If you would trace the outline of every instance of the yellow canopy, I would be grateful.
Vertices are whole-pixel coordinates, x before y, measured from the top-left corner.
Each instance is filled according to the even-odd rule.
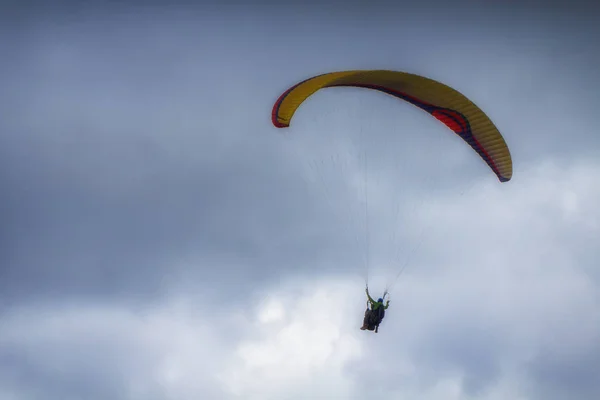
[[[434,80],[409,73],[383,70],[358,70],[327,73],[310,78],[293,86],[282,94],[273,106],[272,120],[275,127],[282,128],[288,127],[296,110],[307,98],[320,89],[331,87],[359,87],[381,91],[406,101],[424,110],[442,122],[472,147],[489,166],[501,182],[508,182],[512,176],[512,162],[510,153],[503,137],[486,114],[465,96],[448,86]]]

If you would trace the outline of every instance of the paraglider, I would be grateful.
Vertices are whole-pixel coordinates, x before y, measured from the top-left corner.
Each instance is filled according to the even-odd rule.
[[[354,70],[327,73],[309,78],[289,88],[277,100],[273,106],[271,116],[273,125],[278,128],[288,128],[294,115],[306,99],[321,89],[339,87],[352,87],[369,89],[384,93],[405,101],[427,112],[456,134],[474,150],[501,182],[507,182],[512,178],[513,168],[511,156],[505,140],[491,120],[479,107],[458,91],[440,82],[421,76],[404,72],[384,70]],[[371,308],[366,311],[362,329],[374,330],[376,332],[390,301],[384,307],[382,298],[377,303],[369,296],[367,288],[367,294]]]
[[[368,288],[367,286],[365,290],[368,299],[362,327],[359,329],[374,331],[376,334],[378,331],[379,325],[385,316],[385,310],[387,310],[389,306],[389,298],[384,306],[383,302],[385,297],[388,293],[384,293],[383,297],[379,298],[376,302],[369,294]]]

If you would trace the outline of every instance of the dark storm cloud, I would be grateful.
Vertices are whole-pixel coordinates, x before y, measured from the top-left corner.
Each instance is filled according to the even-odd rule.
[[[260,279],[271,270],[269,256],[258,254],[256,247],[279,245],[265,230],[288,230],[290,219],[299,215],[289,212],[286,199],[302,198],[305,194],[283,165],[273,168],[279,158],[268,126],[257,133],[249,131],[249,103],[236,95],[237,91],[255,92],[260,86],[215,77],[216,67],[210,67],[194,81],[192,72],[173,70],[171,62],[162,63],[162,54],[150,43],[148,53],[135,42],[115,47],[111,38],[103,39],[101,35],[81,38],[65,36],[65,31],[50,31],[50,38],[39,35],[21,56],[30,62],[23,65],[18,97],[20,107],[3,122],[6,128],[3,163],[8,225],[5,224],[8,267],[3,270],[6,293],[21,290],[38,292],[46,287],[79,287],[82,291],[123,290],[139,281],[142,273],[151,290],[176,267],[164,263],[182,253],[190,253],[195,257],[207,253],[218,254],[239,263],[263,263],[265,271],[255,271]],[[232,274],[244,271],[207,269],[200,274],[207,280],[215,273]],[[164,57],[186,57],[183,49],[168,48]],[[238,227],[247,223],[252,234]],[[194,55],[202,63],[202,53]]]

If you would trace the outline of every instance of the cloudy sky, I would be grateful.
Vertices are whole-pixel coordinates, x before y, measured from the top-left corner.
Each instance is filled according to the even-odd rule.
[[[509,6],[493,1],[411,7],[374,0],[367,6],[351,1],[343,8],[325,3],[269,4],[146,2],[146,6],[113,2],[3,2],[0,11],[0,379],[0,400],[360,399],[368,395],[396,399],[457,400],[594,400],[600,398],[600,249],[600,139],[595,116],[600,99],[598,8],[581,3]],[[312,75],[335,70],[376,68],[408,71],[440,80],[463,92],[485,110],[506,138],[514,160],[514,179],[502,185],[469,148],[432,117],[394,98],[362,90],[333,89],[316,94],[298,111],[289,130],[276,130],[269,121],[272,104],[284,89]],[[378,334],[361,331],[366,277],[374,295],[393,283],[390,308]]]

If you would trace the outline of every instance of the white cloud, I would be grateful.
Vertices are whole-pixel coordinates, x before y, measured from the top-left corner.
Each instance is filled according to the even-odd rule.
[[[36,374],[48,374],[57,381],[70,380],[69,376],[88,376],[97,385],[123,386],[120,396],[125,399],[158,398],[162,399],[227,398],[226,393],[248,399],[286,398],[286,393],[293,393],[298,398],[328,394],[326,398],[348,398],[353,383],[344,373],[345,364],[361,356],[361,348],[358,336],[360,319],[350,321],[347,315],[356,315],[346,300],[351,294],[347,285],[327,282],[313,287],[300,287],[293,298],[285,287],[279,292],[273,292],[266,303],[260,303],[254,315],[241,315],[237,309],[220,312],[200,308],[197,304],[201,299],[174,300],[158,308],[136,312],[118,307],[74,306],[62,308],[18,308],[5,318],[0,331],[0,348],[12,349],[25,359],[32,360]],[[0,372],[0,380],[8,382],[10,370],[2,368]],[[231,340],[230,330],[244,333],[240,341]],[[15,386],[13,390],[26,399],[26,388]],[[72,389],[67,384],[62,395],[68,399]],[[6,384],[6,393],[14,387]]]
[[[361,356],[361,346],[357,334],[360,321],[352,324],[347,316],[355,314],[355,310],[351,310],[346,299],[351,296],[350,287],[330,282],[321,282],[312,288],[304,288],[304,293],[297,297],[289,297],[285,288],[278,293],[273,293],[271,298],[259,309],[254,330],[249,333],[250,338],[243,341],[236,346],[231,365],[223,377],[232,392],[241,398],[250,399],[318,398],[348,398],[352,392],[353,385],[351,379],[343,373],[345,365]],[[278,315],[278,320],[264,318],[265,315]]]
[[[597,284],[585,271],[585,259],[597,260],[598,250],[591,244],[598,241],[598,233],[594,226],[600,214],[595,205],[600,202],[600,188],[595,184],[600,178],[599,165],[583,161],[564,168],[550,163],[519,172],[514,181],[505,185],[484,185],[467,197],[445,198],[432,205],[426,216],[436,220],[436,229],[424,252],[418,261],[414,262],[397,287],[387,329],[397,331],[402,338],[397,345],[416,363],[417,377],[432,367],[440,380],[456,374],[468,384],[469,380],[482,383],[489,392],[477,394],[476,398],[493,398],[508,387],[524,396],[534,399],[536,394],[523,392],[531,383],[531,363],[540,357],[551,356],[549,363],[565,354],[579,358],[594,351],[600,332],[599,298]],[[578,201],[577,212],[573,212],[572,204],[564,201],[564,193]],[[597,398],[598,392],[580,392],[578,398]],[[586,254],[580,254],[578,243],[588,242]]]
[[[134,312],[120,307],[74,306],[62,308],[56,307],[25,308],[15,309],[12,314],[6,317],[0,331],[0,346],[18,353],[21,358],[30,360],[33,375],[48,375],[56,384],[65,383],[62,394],[67,399],[76,397],[69,382],[83,378],[88,379],[90,385],[101,387],[108,385],[119,389],[119,395],[127,399],[157,398],[192,398],[211,389],[211,382],[219,368],[223,342],[219,339],[217,327],[224,326],[212,322],[205,310],[199,314],[194,304],[187,302],[174,302],[157,309]],[[9,375],[11,371],[3,370],[0,377]],[[19,388],[27,394],[27,387]],[[20,365],[6,366],[15,369]]]

